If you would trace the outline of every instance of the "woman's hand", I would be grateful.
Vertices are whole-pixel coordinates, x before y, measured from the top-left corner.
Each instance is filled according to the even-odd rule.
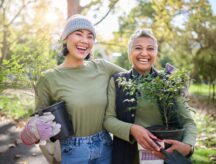
[[[53,121],[56,118],[50,113],[45,113],[41,116],[39,116],[37,115],[33,117],[31,117],[27,124],[22,132],[21,131],[20,137],[24,144],[29,145],[31,145],[38,142],[40,140],[48,140],[49,138],[54,136],[60,132],[61,125]]]
[[[172,146],[165,150],[170,153],[174,151],[172,150],[177,150],[179,152],[183,155],[185,156],[189,154],[192,150],[191,151],[192,147],[188,144],[186,144],[182,142],[175,140],[168,139],[163,141],[166,142],[164,143],[171,144],[171,145]]]
[[[152,139],[158,140],[156,136],[155,136],[146,129],[139,125],[134,124],[134,126],[133,124],[130,130],[130,133],[139,144],[144,148],[150,151],[159,151],[160,149],[154,142]]]

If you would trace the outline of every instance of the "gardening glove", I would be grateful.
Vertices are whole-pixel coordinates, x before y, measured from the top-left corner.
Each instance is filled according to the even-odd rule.
[[[60,132],[61,125],[53,121],[55,119],[54,115],[53,115],[49,112],[50,113],[45,113],[41,116],[36,115],[36,116],[31,117],[24,129],[21,133],[20,137],[24,144],[30,145],[36,143],[40,140],[48,140],[49,138],[54,136]]]

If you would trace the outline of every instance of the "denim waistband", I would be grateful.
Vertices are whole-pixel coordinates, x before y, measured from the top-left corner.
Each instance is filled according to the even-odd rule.
[[[63,144],[69,144],[78,145],[82,143],[87,143],[97,141],[103,140],[104,139],[108,137],[106,136],[110,136],[108,132],[106,131],[101,131],[97,133],[89,136],[81,137],[70,137],[60,141],[62,145]]]

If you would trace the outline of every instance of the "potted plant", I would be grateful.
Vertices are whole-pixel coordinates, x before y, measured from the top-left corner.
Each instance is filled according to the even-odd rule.
[[[165,126],[155,126],[148,128],[151,132],[159,138],[164,139],[172,139],[181,140],[184,132],[184,130],[179,123],[178,116],[177,101],[186,101],[186,95],[184,91],[190,80],[189,74],[186,70],[182,69],[176,69],[169,64],[167,64],[165,70],[157,73],[157,75],[153,74],[150,74],[145,77],[141,77],[134,80],[133,79],[127,80],[124,78],[119,78],[118,81],[119,85],[123,86],[126,91],[131,91],[127,93],[135,96],[138,105],[142,105],[142,102],[148,101],[153,102],[157,101],[159,106],[161,115],[164,125]],[[180,100],[176,97],[181,97]],[[137,109],[141,106],[136,106]],[[129,101],[135,101],[133,100],[126,100]]]

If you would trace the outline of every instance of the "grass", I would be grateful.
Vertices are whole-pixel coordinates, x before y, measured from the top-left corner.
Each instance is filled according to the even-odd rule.
[[[196,108],[196,112],[193,117],[197,125],[198,131],[197,141],[194,153],[192,157],[192,160],[194,164],[211,164],[216,163],[216,122],[214,121],[216,118],[216,113],[215,115],[216,110],[215,103],[209,100],[209,86],[205,84],[194,84],[190,86],[189,91],[193,98],[193,107]]]
[[[194,151],[196,152],[193,155],[193,156],[192,160],[194,164],[211,164],[216,163],[216,162],[212,160],[214,159],[215,161],[215,155],[216,151],[211,149],[212,148],[202,149],[204,148],[200,148]]]
[[[194,164],[209,164],[216,163],[216,122],[214,121],[216,118],[216,116],[214,115],[210,115],[199,112],[201,111],[196,111],[198,112],[194,113],[193,117],[197,125],[198,131],[197,141],[194,153],[192,159]]]
[[[209,95],[209,85],[203,84],[194,84],[190,86],[189,91],[190,93],[199,95],[208,96]],[[211,92],[210,93],[212,93],[212,89]]]

